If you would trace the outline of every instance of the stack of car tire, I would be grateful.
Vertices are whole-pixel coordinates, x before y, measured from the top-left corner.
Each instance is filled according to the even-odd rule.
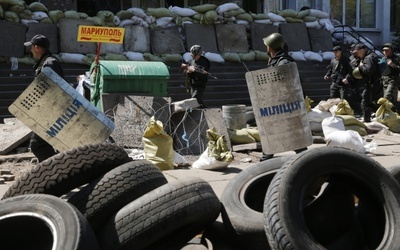
[[[222,194],[221,201],[223,205],[222,216],[225,225],[230,229],[230,233],[236,236],[243,249],[277,249],[284,250],[297,249],[301,250],[328,249],[349,249],[353,250],[362,249],[400,249],[400,187],[397,180],[400,180],[400,169],[397,165],[387,169],[366,155],[348,149],[340,148],[323,147],[318,149],[308,150],[292,157],[284,157],[273,159],[255,164],[241,172],[229,183]]]
[[[217,218],[220,212],[220,201],[208,183],[198,178],[193,178],[168,182],[162,172],[151,162],[144,160],[132,160],[121,146],[110,143],[83,146],[60,153],[40,163],[15,181],[5,194],[0,202],[0,230],[2,249],[110,249],[175,249],[184,245],[202,231]]]
[[[326,147],[309,150],[292,157],[280,157],[254,164],[236,175],[227,185],[219,200],[209,184],[200,178],[168,180],[155,165],[145,160],[132,160],[123,148],[112,143],[83,146],[60,153],[40,163],[16,180],[0,201],[0,223],[1,249],[180,249],[198,234],[207,234],[219,215],[221,215],[224,227],[229,236],[229,244],[234,243],[236,249],[397,249],[400,245],[400,203],[399,168],[393,168],[389,171],[367,156],[347,149]]]

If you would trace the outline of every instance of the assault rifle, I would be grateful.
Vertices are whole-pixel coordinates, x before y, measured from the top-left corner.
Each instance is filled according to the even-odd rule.
[[[195,72],[201,73],[209,76],[213,78],[214,79],[218,79],[218,78],[207,71],[198,66],[194,66],[195,70]],[[185,66],[186,70],[190,65],[186,64],[186,68]]]

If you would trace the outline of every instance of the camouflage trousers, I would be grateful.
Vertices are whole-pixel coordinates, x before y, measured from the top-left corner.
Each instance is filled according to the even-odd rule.
[[[382,76],[382,81],[384,92],[384,97],[391,102],[393,103],[396,108],[398,105],[398,100],[397,102],[398,97],[398,93],[400,84],[400,78],[398,77],[396,77]]]

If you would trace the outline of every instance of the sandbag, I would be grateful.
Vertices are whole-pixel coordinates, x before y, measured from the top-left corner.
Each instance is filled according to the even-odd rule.
[[[306,9],[308,10],[303,10],[298,12],[297,14],[297,18],[303,18],[310,15],[310,9]]]
[[[296,61],[307,61],[305,57],[303,52],[301,51],[291,51],[293,52],[289,52],[289,55]]]
[[[311,51],[308,51],[304,52],[304,58],[308,61],[315,61],[322,62],[323,60],[322,56],[319,53]]]
[[[307,119],[308,117],[309,122],[317,122],[321,123],[325,118],[329,118],[333,116],[332,115],[330,112],[320,110],[316,108],[312,108],[307,114]]]
[[[162,121],[156,120],[154,116],[152,116],[144,132],[142,139],[144,147],[145,158],[150,161],[154,164],[161,170],[173,170],[174,158],[175,153],[173,149],[173,139],[164,131]]]
[[[25,9],[25,10],[19,13],[18,16],[21,18],[19,19],[24,19],[31,20],[32,15],[32,11],[28,10],[30,9]],[[1,5],[0,8],[1,10]],[[0,16],[2,16],[1,14]]]
[[[283,17],[274,13],[270,12],[267,14],[269,18],[272,22],[286,22],[286,19]]]
[[[218,15],[216,11],[215,10],[212,10],[205,12],[203,17],[204,23],[205,24],[214,24],[218,19]]]
[[[191,7],[195,12],[204,13],[211,10],[216,10],[218,6],[215,4],[201,4],[203,5],[199,5]]]
[[[22,4],[18,4],[20,5],[15,5],[11,6],[6,10],[11,11],[12,11],[18,14],[24,11],[25,10],[25,6]]]
[[[103,18],[104,21],[107,22],[112,22],[114,18],[114,16],[113,12],[105,10],[101,10],[97,12],[96,16]]]
[[[314,16],[319,18],[321,19],[325,18],[329,18],[329,14],[320,10],[314,9],[310,9],[310,16]]]
[[[104,55],[104,59],[107,60],[122,61],[126,61],[128,60],[127,57],[122,54],[110,53],[108,53]]]
[[[247,53],[238,53],[240,57],[241,60],[244,61],[254,61],[255,59],[255,53],[254,51],[250,51]]]
[[[84,56],[83,54],[75,53],[60,53],[61,61],[64,63],[72,63],[81,64],[85,63],[83,61]]]
[[[255,60],[260,61],[268,61],[270,57],[269,56],[267,52],[265,52],[256,50],[254,51],[255,53]]]
[[[230,138],[232,144],[235,145],[240,144],[244,144],[253,143],[257,141],[249,134],[247,130],[243,129],[238,130],[236,129],[234,130],[228,129],[229,138]]]
[[[326,137],[333,132],[338,131],[345,131],[345,127],[342,119],[341,119],[337,117],[334,116],[326,118],[321,122],[324,135]]]
[[[159,56],[151,54],[152,53],[145,53],[143,54],[146,61],[154,61],[161,62],[165,63],[165,60]]]
[[[282,16],[283,17],[297,17],[298,13],[298,12],[292,9],[283,9],[285,10],[278,11],[278,15]]]
[[[156,23],[158,27],[164,27],[168,25],[172,22],[173,18],[174,17],[160,17],[156,19]]]
[[[188,8],[184,8],[176,6],[171,6],[168,8],[170,12],[178,15],[184,17],[189,17],[195,15],[197,12],[192,9]]]
[[[289,23],[303,23],[304,21],[303,19],[290,17],[285,17],[286,22]]]
[[[147,8],[146,12],[148,16],[149,15],[157,18],[164,17],[172,17],[172,13],[166,8],[161,7],[159,8]]]
[[[322,55],[323,60],[330,61],[334,58],[334,53],[331,51],[325,51],[327,52],[323,52]]]
[[[211,62],[215,62],[223,64],[225,61],[221,55],[217,53],[210,52],[206,52],[205,54],[204,52],[204,56]]]
[[[139,16],[137,17],[145,18],[147,15],[143,9],[135,7],[133,7],[126,10],[130,12],[135,16]]]
[[[62,19],[64,17],[64,13],[60,10],[52,10],[48,12],[48,16],[51,18],[54,23],[58,23],[60,19]]]
[[[16,0],[0,0],[0,5],[1,5],[6,8],[6,7],[14,5],[22,4],[23,2],[24,1]]]
[[[47,13],[40,11],[34,11],[36,12],[32,12],[32,16],[31,19],[34,20],[40,21],[41,20],[48,17]]]
[[[237,9],[241,8],[236,4],[234,3],[224,3],[226,4],[219,5],[216,10],[219,14],[221,14],[230,10]]]
[[[386,125],[388,125],[388,122],[397,120],[398,119],[398,115],[394,112],[391,110],[393,106],[393,105],[390,101],[385,98],[380,98],[377,103],[380,105],[376,112],[376,119],[377,121]]]
[[[327,142],[327,146],[336,147],[341,147],[349,149],[356,151],[360,153],[365,153],[364,142],[364,141],[358,132],[352,130],[349,130],[345,131],[335,131],[331,133],[327,136],[325,136],[325,141]]]
[[[348,100],[343,99],[337,104],[337,108],[335,114],[336,115],[354,115],[354,110],[352,109],[347,101]]]
[[[267,14],[263,13],[250,13],[251,17],[252,15],[253,20],[263,20],[268,19],[269,21],[269,16]]]
[[[41,11],[46,12],[47,14],[48,10],[47,7],[43,4],[39,2],[32,2],[32,3],[28,5],[28,7],[32,12]]]
[[[129,59],[127,60],[134,61],[145,61],[143,54],[144,53],[129,51],[122,53]]]
[[[180,54],[162,54],[161,57],[163,59],[167,62],[181,62],[182,60],[182,58]]]
[[[365,125],[364,127],[359,125],[345,125],[345,130],[351,130],[356,132],[360,134],[360,136],[364,136],[368,134],[365,128]]]
[[[52,24],[53,22],[53,21],[50,17],[46,17],[42,19],[38,22],[43,23],[48,23]]]
[[[20,19],[18,15],[17,14],[17,13],[10,11],[5,11],[4,14],[4,19],[7,21],[16,22],[14,23],[19,23],[20,21]]]
[[[241,62],[241,59],[238,53],[228,52],[224,52],[223,54],[222,52],[222,56],[225,61],[232,62]]]
[[[134,14],[131,12],[127,10],[122,10],[118,11],[115,15],[116,16],[121,20],[129,19],[133,17]]]
[[[337,115],[335,116],[341,119],[342,119],[343,123],[345,126],[354,125],[360,126],[364,128],[368,127],[362,122],[353,116],[351,115]]]
[[[68,19],[80,19],[80,17],[77,11],[73,10],[68,10],[64,12],[64,17]]]
[[[260,142],[261,141],[260,138],[259,130],[255,127],[251,127],[247,128],[244,128],[244,130],[246,130],[248,134],[254,138],[256,142]]]

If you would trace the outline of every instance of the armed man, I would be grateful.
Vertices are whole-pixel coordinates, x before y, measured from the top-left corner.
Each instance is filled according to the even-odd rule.
[[[193,45],[190,50],[191,55],[192,59],[186,65],[185,63],[181,64],[181,68],[183,68],[185,74],[187,79],[187,84],[190,84],[190,92],[192,98],[196,98],[201,108],[206,108],[203,99],[203,95],[205,91],[209,73],[208,72],[210,66],[210,62],[206,57],[202,55],[202,49],[200,45]]]

